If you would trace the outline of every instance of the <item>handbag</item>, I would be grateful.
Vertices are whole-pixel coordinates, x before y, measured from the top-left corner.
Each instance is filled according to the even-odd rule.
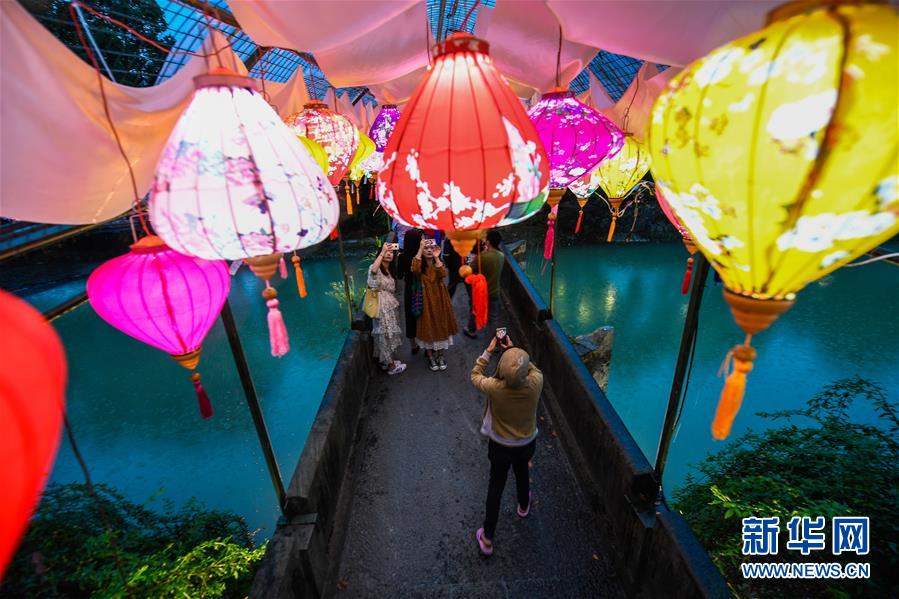
[[[379,302],[378,295],[378,290],[370,287],[367,287],[365,293],[363,303],[363,310],[366,315],[373,319],[378,317]]]
[[[420,280],[416,277],[412,280],[411,303],[411,311],[414,316],[417,317],[421,315],[423,311],[423,289]]]

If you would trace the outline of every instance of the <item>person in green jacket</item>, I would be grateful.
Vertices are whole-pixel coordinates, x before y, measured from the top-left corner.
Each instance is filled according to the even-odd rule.
[[[493,554],[493,539],[497,523],[502,495],[510,466],[515,474],[517,495],[517,513],[520,518],[528,517],[531,505],[531,495],[529,485],[529,463],[535,452],[537,432],[537,408],[543,385],[543,373],[531,362],[527,352],[513,346],[511,339],[506,335],[500,343],[495,336],[485,351],[478,357],[470,375],[472,384],[487,397],[487,402],[480,432],[488,438],[488,458],[491,463],[484,524],[476,532],[476,539],[482,553],[488,556]],[[485,375],[491,357],[499,348],[503,351],[494,377]]]

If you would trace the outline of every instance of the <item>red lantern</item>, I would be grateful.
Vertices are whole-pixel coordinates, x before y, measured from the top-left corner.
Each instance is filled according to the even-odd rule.
[[[692,239],[689,232],[674,212],[663,195],[659,187],[655,186],[655,194],[660,207],[665,215],[671,223],[681,235],[683,243],[690,255],[688,259],[681,289],[683,296],[688,293],[691,281],[694,261],[693,255],[697,252],[697,248]]]
[[[209,261],[181,254],[172,250],[158,237],[150,235],[133,244],[129,253],[106,262],[91,273],[87,283],[87,292],[90,304],[103,320],[128,335],[168,353],[182,366],[192,371],[198,366],[202,342],[223,307],[230,288],[230,278],[225,261]],[[212,416],[212,408],[197,372],[190,375],[197,394],[202,418]],[[276,259],[272,273],[278,268]]]
[[[385,210],[403,225],[446,231],[458,253],[467,256],[477,239],[479,230],[521,221],[536,213],[544,202],[549,182],[548,159],[535,129],[520,102],[494,65],[488,53],[488,43],[464,33],[457,33],[435,47],[433,64],[407,104],[384,152],[384,167],[378,177],[378,198]]]
[[[64,396],[67,374],[65,355],[61,341],[53,328],[36,309],[13,295],[0,291],[0,489],[0,577],[7,566],[26,527],[46,482],[58,447],[64,409]]]

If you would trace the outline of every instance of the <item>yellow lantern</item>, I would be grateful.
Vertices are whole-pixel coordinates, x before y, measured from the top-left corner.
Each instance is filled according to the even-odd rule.
[[[599,184],[608,198],[607,203],[612,215],[607,241],[612,242],[618,218],[623,215],[627,208],[622,209],[622,204],[630,192],[642,179],[649,169],[650,160],[649,153],[645,145],[630,133],[625,133],[625,142],[620,152],[613,157],[602,162],[595,170]]]
[[[350,181],[355,190],[356,204],[360,203],[359,189],[361,180],[365,173],[362,163],[375,151],[375,145],[373,140],[365,133],[359,130],[359,143],[355,153],[351,161],[347,176],[345,189],[346,193],[347,210],[348,214],[353,214],[350,186]]]
[[[899,233],[899,163],[897,159],[897,35],[899,16],[891,5],[823,3],[804,2],[786,5],[770,14],[766,29],[729,43],[690,65],[672,81],[653,107],[649,144],[657,184],[696,245],[719,273],[725,285],[724,296],[747,338],[729,354],[735,365],[725,384],[712,427],[714,438],[726,439],[739,406],[756,351],[750,345],[751,336],[763,330],[792,305],[797,291]]]
[[[323,172],[327,175],[328,169],[328,157],[326,152],[319,143],[309,138],[302,136],[297,136],[312,156],[317,165],[321,167]]]

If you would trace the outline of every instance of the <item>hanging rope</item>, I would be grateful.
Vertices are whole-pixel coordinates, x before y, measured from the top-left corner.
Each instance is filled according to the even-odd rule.
[[[561,87],[560,64],[561,66],[561,56],[563,37],[563,33],[561,25],[559,27],[559,39],[557,52],[556,71],[556,87]]]

